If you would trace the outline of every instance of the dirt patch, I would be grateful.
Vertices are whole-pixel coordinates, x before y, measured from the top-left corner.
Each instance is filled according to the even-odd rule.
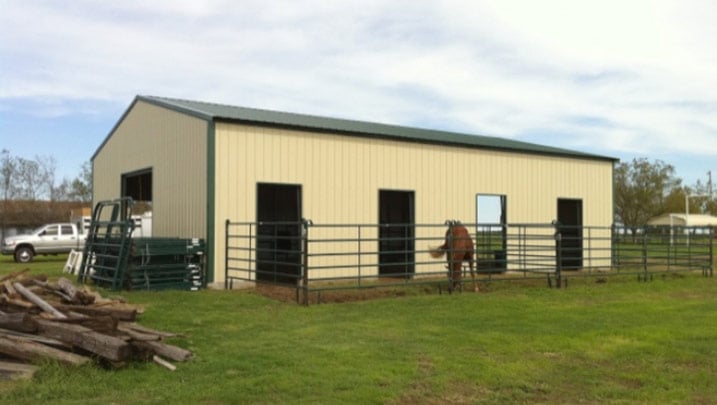
[[[353,283],[330,282],[320,283],[312,283],[311,287],[307,294],[305,290],[289,285],[257,284],[255,288],[257,293],[282,302],[303,304],[334,303],[340,303],[399,297],[439,294],[449,294],[448,287],[448,281],[444,278],[422,278],[410,279],[382,278],[364,283],[360,286]],[[457,290],[452,293],[473,293],[473,285],[469,282],[465,282],[462,290]],[[484,292],[490,291],[489,282],[478,282],[479,291]]]
[[[311,305],[322,303],[340,303],[409,296],[413,296],[446,292],[445,287],[439,289],[439,285],[422,285],[388,286],[384,287],[380,285],[362,288],[343,288],[340,286],[328,287],[324,289],[316,289],[309,291],[307,296],[305,291],[292,286],[281,286],[261,284],[256,286],[257,293],[270,298],[284,302],[290,303],[307,304]]]

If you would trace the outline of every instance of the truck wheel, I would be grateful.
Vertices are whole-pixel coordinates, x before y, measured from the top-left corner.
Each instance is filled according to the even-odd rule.
[[[34,256],[34,254],[31,248],[27,247],[21,247],[16,249],[14,257],[15,257],[15,261],[19,263],[28,263],[32,261]]]

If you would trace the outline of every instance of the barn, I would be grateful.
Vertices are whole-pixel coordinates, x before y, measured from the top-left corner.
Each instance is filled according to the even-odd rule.
[[[298,221],[304,217],[316,224],[358,223],[442,224],[446,219],[457,219],[467,223],[487,222],[514,223],[549,223],[556,220],[574,226],[609,226],[613,220],[613,158],[507,139],[409,127],[314,116],[152,96],[136,97],[92,157],[94,202],[130,196],[153,215],[153,236],[204,238],[207,243],[208,281],[218,286],[225,280],[225,221]]]

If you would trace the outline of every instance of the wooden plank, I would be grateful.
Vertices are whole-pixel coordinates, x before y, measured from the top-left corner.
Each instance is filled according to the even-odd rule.
[[[57,320],[57,322],[79,325],[100,333],[113,335],[117,330],[118,321],[113,317],[108,315],[94,316],[86,316],[82,315],[79,317],[70,318],[63,320]]]
[[[132,352],[131,346],[126,342],[119,338],[96,332],[84,326],[45,320],[38,320],[39,329],[38,334],[62,341],[83,349],[112,361],[123,361],[129,359]]]
[[[91,316],[98,316],[109,315],[120,321],[127,321],[132,322],[136,320],[137,316],[137,309],[131,308],[114,308],[110,306],[105,306],[99,307],[93,306],[71,305],[58,305],[57,308],[64,311],[72,311]]]
[[[24,286],[20,282],[15,282],[13,285],[17,291],[19,293],[24,297],[42,309],[46,312],[50,313],[54,316],[59,319],[65,319],[68,317],[56,309],[48,303],[35,294],[30,291]]]
[[[22,275],[30,270],[31,269],[27,268],[26,269],[16,272],[11,273],[4,276],[0,277],[0,282],[4,282],[4,281],[13,279]]]
[[[84,292],[74,286],[68,279],[62,277],[57,280],[57,286],[66,294],[68,298],[68,302],[75,304],[88,305],[94,303],[95,299],[94,295],[84,293]]]
[[[30,379],[32,378],[34,374],[40,367],[34,365],[22,363],[18,363],[6,361],[0,361],[0,379],[5,380]]]
[[[36,361],[45,358],[53,359],[65,364],[76,365],[84,364],[90,361],[89,358],[54,348],[19,337],[14,337],[2,336],[0,339],[0,352],[15,358],[30,361]]]
[[[21,337],[35,342],[40,343],[58,348],[65,349],[70,349],[72,346],[64,342],[58,340],[45,337],[39,335],[26,333],[5,329],[0,329],[0,336],[11,337]]]
[[[156,355],[154,355],[152,359],[156,363],[170,370],[171,371],[175,371],[177,367],[167,361]]]
[[[31,333],[37,331],[37,323],[33,319],[31,315],[25,312],[14,313],[0,314],[0,328],[10,329],[15,331]]]
[[[0,300],[2,303],[6,303],[10,305],[25,309],[31,309],[37,307],[33,303],[20,299],[10,298],[7,294],[3,293],[0,296]]]
[[[18,294],[16,290],[14,288],[9,280],[7,280],[3,282],[3,285],[9,297],[16,297]]]
[[[156,354],[174,361],[186,361],[192,358],[193,354],[189,351],[179,347],[155,341],[133,341],[132,345],[142,350]]]
[[[177,337],[178,335],[175,333],[158,330],[145,327],[133,322],[120,322],[118,326],[121,330],[130,329],[134,331],[139,332],[145,334],[150,334],[159,336],[165,338]]]
[[[128,340],[141,341],[158,341],[162,338],[158,335],[139,332],[129,328],[118,326],[118,330],[123,333],[127,335]]]

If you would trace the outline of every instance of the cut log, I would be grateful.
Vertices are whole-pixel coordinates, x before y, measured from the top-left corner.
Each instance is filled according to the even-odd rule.
[[[20,282],[15,282],[13,285],[17,291],[19,293],[24,297],[42,309],[46,312],[50,313],[59,319],[65,319],[68,317],[53,307],[41,298],[27,289]]]
[[[60,289],[68,298],[68,302],[74,304],[88,305],[94,303],[95,299],[94,295],[87,294],[82,291],[78,289],[67,279],[62,277],[57,280],[57,284]]]
[[[39,343],[46,345],[55,347],[61,349],[71,349],[72,346],[66,343],[62,342],[58,340],[45,337],[30,333],[26,333],[5,329],[0,329],[0,338],[1,336],[13,338],[16,337],[21,337],[34,342]]]
[[[124,334],[126,334],[128,338],[127,340],[142,341],[157,341],[161,340],[161,337],[157,335],[139,332],[129,328],[125,328],[121,326],[118,326],[118,330]]]
[[[84,326],[45,320],[38,320],[39,329],[38,334],[62,341],[83,349],[112,361],[123,361],[128,359],[132,353],[132,349],[128,343],[119,338],[96,332]]]
[[[0,338],[0,352],[15,358],[30,361],[36,361],[44,358],[48,358],[56,360],[65,364],[78,365],[86,363],[91,360],[89,358],[72,353],[57,349],[34,342],[24,338],[4,336]]]
[[[86,316],[82,315],[81,317],[75,317],[56,321],[71,324],[80,325],[100,333],[113,335],[117,330],[118,321],[113,317],[108,315],[94,316]]]
[[[114,308],[110,306],[94,307],[96,306],[68,305],[58,305],[57,308],[64,311],[72,311],[91,316],[96,316],[109,315],[120,321],[127,321],[132,322],[136,320],[137,316],[137,310],[133,308]]]
[[[7,304],[25,309],[31,309],[36,307],[33,303],[25,301],[20,299],[11,298],[6,294],[4,293],[0,295],[2,302]]]
[[[0,380],[7,380],[30,379],[34,376],[34,374],[40,367],[28,364],[11,362],[5,361],[0,361]]]
[[[162,338],[177,337],[178,335],[174,333],[163,331],[153,329],[142,326],[133,322],[119,322],[118,328],[123,331],[128,329],[145,334],[149,334],[158,336]]]
[[[7,280],[3,282],[3,285],[9,297],[17,297],[18,295],[17,291],[16,291],[9,280]]]
[[[192,352],[179,347],[155,341],[133,341],[132,345],[142,351],[149,352],[169,359],[175,361],[186,361],[192,358]]]
[[[10,329],[14,331],[32,333],[37,331],[37,323],[33,319],[31,315],[25,312],[14,313],[0,314],[0,328]]]
[[[11,280],[18,277],[22,275],[30,270],[31,269],[27,268],[21,271],[11,273],[4,276],[0,277],[0,282],[3,282],[7,280]]]

